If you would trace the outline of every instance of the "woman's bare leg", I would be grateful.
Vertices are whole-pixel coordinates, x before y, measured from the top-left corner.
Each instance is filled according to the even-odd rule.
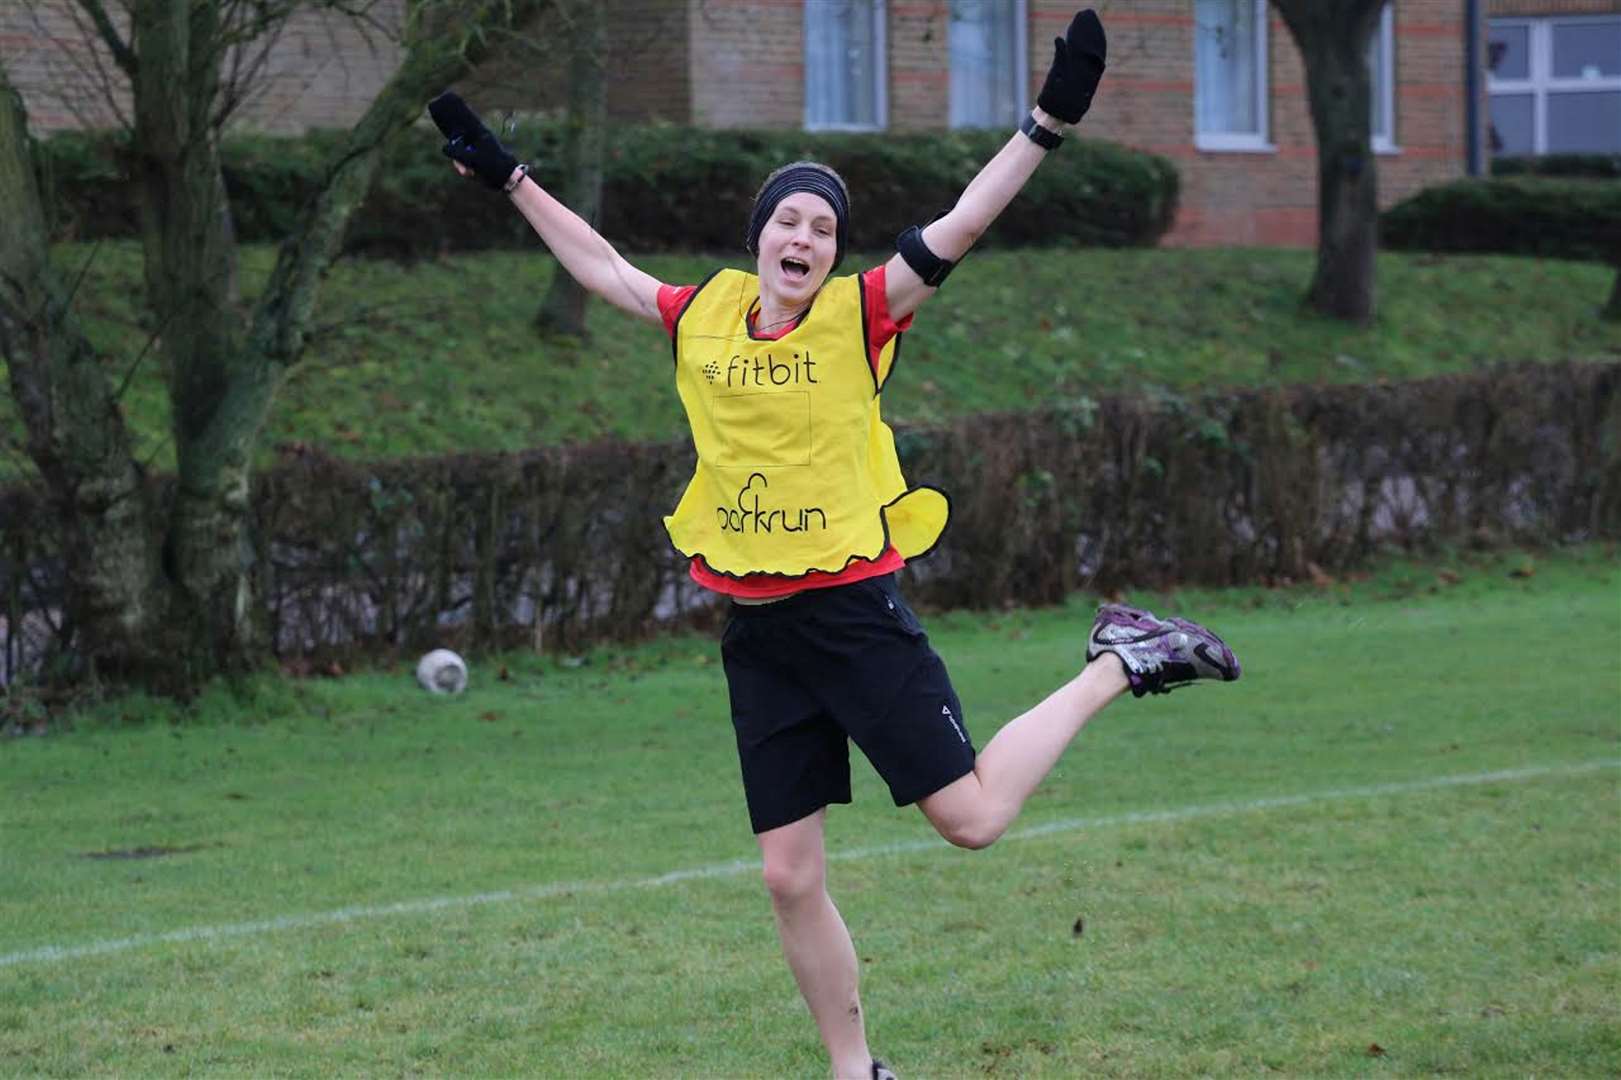
[[[1040,703],[1003,726],[978,755],[973,771],[919,802],[919,807],[945,838],[961,847],[984,848],[1001,835],[1020,812],[1024,803],[1086,723],[1130,686],[1120,660],[1106,653]]]
[[[784,954],[829,1052],[835,1077],[871,1080],[872,1059],[866,1041],[865,1024],[858,993],[858,961],[848,930],[827,891],[824,834],[825,808],[793,823],[757,835],[766,881]]]
[[[969,848],[984,848],[1004,833],[1031,794],[1087,722],[1128,688],[1137,693],[1162,692],[1198,679],[1237,680],[1241,667],[1230,649],[1207,628],[1181,618],[1162,619],[1144,610],[1111,603],[1100,609],[1087,646],[1092,659],[1079,675],[997,732],[977,758],[972,772],[919,801],[919,807],[941,834],[952,843]]]

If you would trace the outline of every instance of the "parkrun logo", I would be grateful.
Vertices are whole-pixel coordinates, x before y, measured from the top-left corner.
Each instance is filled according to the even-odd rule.
[[[735,508],[720,506],[716,508],[722,532],[753,533],[772,533],[775,527],[789,533],[808,531],[819,518],[819,529],[826,530],[828,526],[825,512],[818,507],[800,508],[796,511],[762,508],[760,494],[756,487],[762,490],[770,485],[763,474],[757,472],[752,474],[737,495]]]

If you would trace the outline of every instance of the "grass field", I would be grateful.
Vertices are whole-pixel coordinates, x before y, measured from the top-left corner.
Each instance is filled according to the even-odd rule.
[[[976,253],[962,264],[940,296],[919,314],[885,398],[885,415],[899,422],[930,423],[984,410],[1011,409],[1151,385],[1190,391],[1220,386],[1410,378],[1506,362],[1621,358],[1621,325],[1597,319],[1615,271],[1600,265],[1505,257],[1380,255],[1380,318],[1365,330],[1302,314],[1299,301],[1311,274],[1313,252],[1286,250],[1043,250]],[[323,289],[312,346],[285,386],[261,444],[267,460],[279,444],[306,442],[339,456],[366,458],[519,448],[598,437],[675,438],[686,433],[668,372],[669,345],[662,332],[599,304],[592,305],[588,345],[541,344],[529,326],[555,265],[538,247],[534,253],[493,253],[404,266],[382,261],[346,261],[335,266]],[[145,456],[160,470],[173,467],[166,403],[143,302],[139,250],[132,242],[64,247],[58,252],[64,271],[84,281],[80,294],[86,325],[118,386],[133,371],[124,403]],[[637,260],[662,281],[695,282],[716,265],[714,256],[662,256]],[[25,470],[9,395],[0,394],[0,475]],[[274,252],[252,246],[242,251],[242,285],[249,297],[263,285]],[[852,254],[850,268],[875,265],[881,256]]]
[[[831,884],[856,937],[874,1046],[907,1076],[1464,1075],[1614,1076],[1621,1056],[1621,564],[1612,548],[1536,557],[1460,556],[1440,564],[1397,564],[1343,588],[1142,596],[1211,620],[1247,664],[1241,683],[1116,704],[1084,733],[1005,840],[981,854],[946,847],[913,810],[896,811],[858,756],[855,805],[830,813]],[[73,730],[0,746],[0,1074],[820,1076],[824,1066],[813,1029],[778,953],[739,791],[714,642],[685,636],[581,657],[478,659],[467,695],[434,700],[416,691],[404,666],[331,681],[265,682],[244,699],[213,693],[190,711],[129,699],[77,718]],[[948,658],[978,741],[1073,670],[1091,607],[1080,596],[1064,609],[929,618],[934,644]]]

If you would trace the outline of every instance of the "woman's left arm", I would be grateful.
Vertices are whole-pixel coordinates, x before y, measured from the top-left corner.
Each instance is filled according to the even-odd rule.
[[[1030,118],[970,182],[951,210],[922,229],[908,244],[903,236],[902,248],[886,264],[886,299],[892,319],[900,322],[936,292],[941,278],[939,266],[958,262],[1014,198],[1053,147],[1057,147],[1065,131],[1085,115],[1105,67],[1106,45],[1102,25],[1091,8],[1075,14],[1065,37],[1055,39],[1055,57]]]

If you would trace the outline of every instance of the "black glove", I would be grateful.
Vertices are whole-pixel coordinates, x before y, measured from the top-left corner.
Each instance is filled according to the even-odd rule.
[[[456,93],[447,91],[429,103],[429,113],[441,132],[448,140],[441,150],[445,155],[467,167],[491,189],[503,190],[519,162]]]
[[[1054,38],[1055,56],[1037,100],[1039,107],[1049,114],[1069,124],[1077,123],[1088,110],[1106,65],[1106,38],[1100,21],[1092,9],[1085,9],[1075,15],[1064,38]]]

